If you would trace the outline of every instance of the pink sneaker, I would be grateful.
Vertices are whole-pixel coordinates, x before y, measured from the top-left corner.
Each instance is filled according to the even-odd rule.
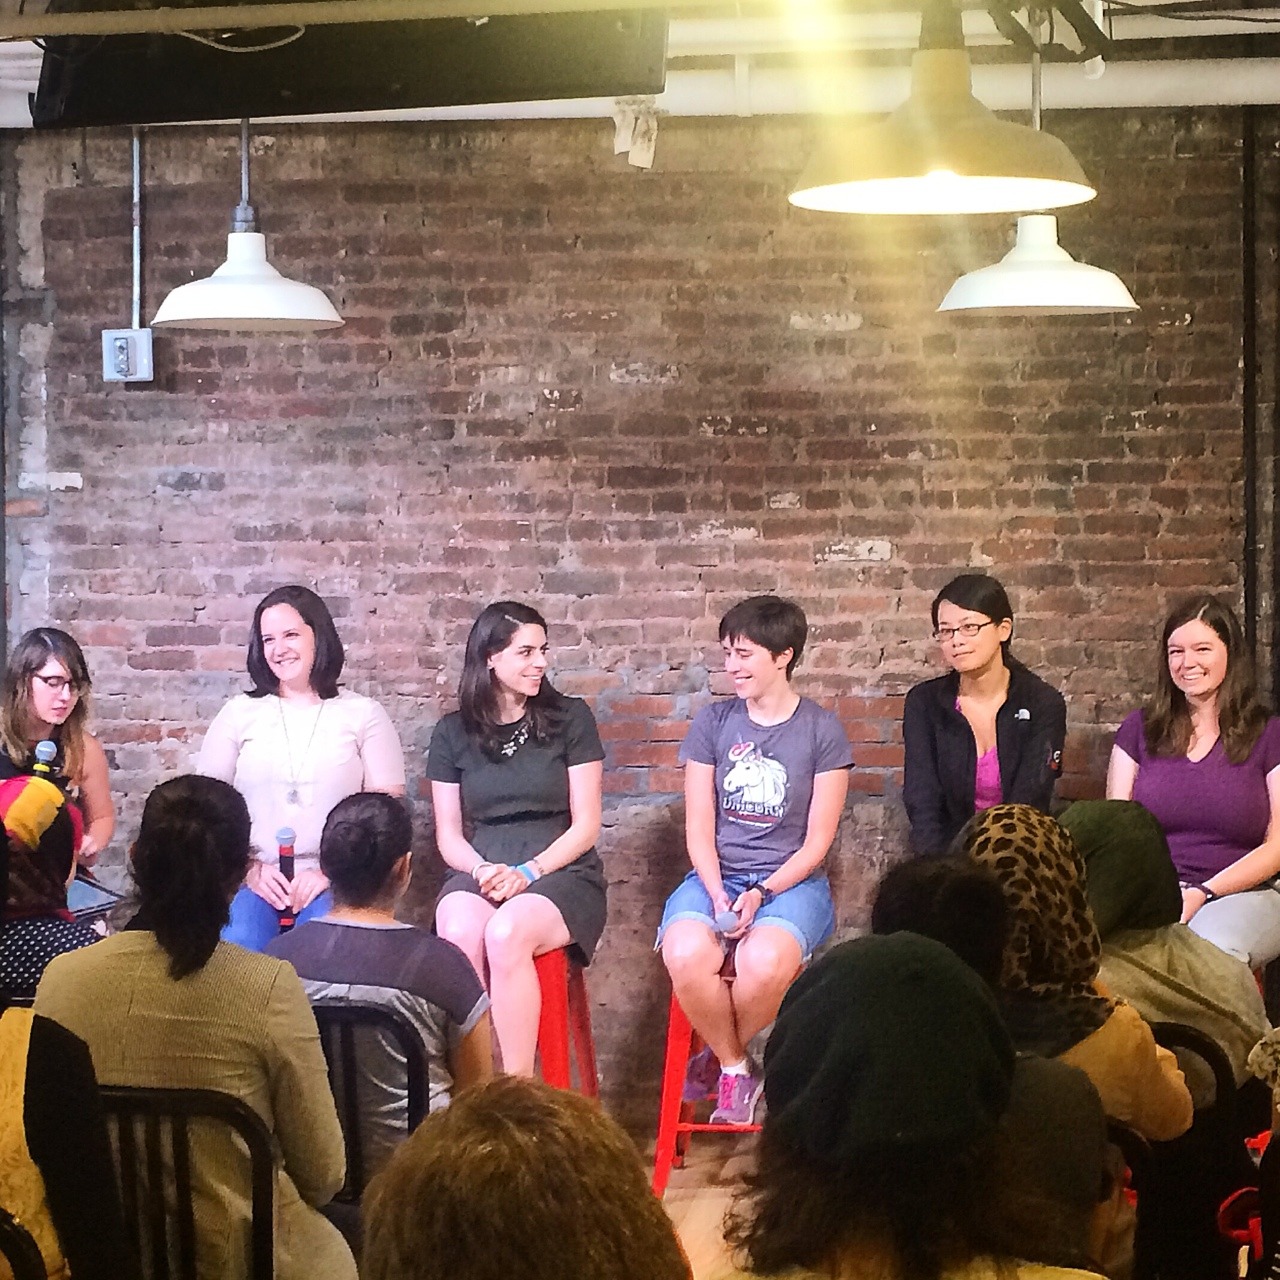
[[[761,1097],[763,1086],[763,1079],[753,1074],[731,1074],[722,1072],[719,1079],[717,1097],[719,1103],[709,1119],[712,1124],[751,1125],[754,1121],[755,1111]]]

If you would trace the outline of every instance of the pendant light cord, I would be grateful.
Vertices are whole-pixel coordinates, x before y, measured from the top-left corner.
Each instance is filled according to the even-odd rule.
[[[1031,127],[1039,132],[1042,127],[1042,65],[1041,42],[1041,23],[1044,17],[1043,11],[1034,6],[1028,9],[1028,26],[1032,44],[1031,68],[1032,72],[1031,93]]]
[[[249,120],[246,116],[240,123],[240,145],[241,195],[240,202],[232,213],[232,232],[255,232],[257,228],[255,211],[250,203],[249,182]]]

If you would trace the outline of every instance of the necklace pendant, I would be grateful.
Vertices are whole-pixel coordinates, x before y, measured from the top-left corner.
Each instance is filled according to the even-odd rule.
[[[299,793],[297,787],[290,787],[286,795],[287,802],[292,805],[298,805],[300,801]]]

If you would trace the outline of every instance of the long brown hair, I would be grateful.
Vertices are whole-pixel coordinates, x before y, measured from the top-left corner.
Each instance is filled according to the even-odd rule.
[[[1227,649],[1227,671],[1217,694],[1217,710],[1221,740],[1228,761],[1239,765],[1249,756],[1265,727],[1269,714],[1258,698],[1253,660],[1247,646],[1242,628],[1233,610],[1220,598],[1210,594],[1199,594],[1179,601],[1167,617],[1162,632],[1158,657],[1156,691],[1144,709],[1143,721],[1147,749],[1152,755],[1175,756],[1186,754],[1192,735],[1191,715],[1185,695],[1174,684],[1168,663],[1168,644],[1172,633],[1193,620],[1202,622],[1216,633]]]
[[[496,759],[507,727],[499,722],[496,680],[488,666],[489,659],[507,647],[522,625],[535,625],[547,632],[547,621],[535,608],[516,601],[498,601],[487,606],[477,618],[468,635],[459,692],[459,705],[462,722],[467,733],[490,758]],[[564,699],[544,676],[539,691],[526,702],[532,738],[539,743],[547,741],[564,720]]]
[[[88,717],[91,682],[83,652],[74,638],[65,631],[50,627],[38,627],[25,633],[10,653],[0,688],[0,745],[16,766],[22,768],[32,760],[32,746],[27,735],[33,718],[30,699],[31,680],[52,657],[65,667],[80,696],[57,734],[63,755],[63,770],[67,778],[78,785],[83,776],[85,723]]]

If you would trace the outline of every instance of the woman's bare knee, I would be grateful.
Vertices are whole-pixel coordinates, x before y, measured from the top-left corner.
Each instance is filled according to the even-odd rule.
[[[664,935],[661,952],[664,964],[674,979],[717,973],[723,961],[723,952],[708,928],[695,921],[685,921],[671,924]]]

